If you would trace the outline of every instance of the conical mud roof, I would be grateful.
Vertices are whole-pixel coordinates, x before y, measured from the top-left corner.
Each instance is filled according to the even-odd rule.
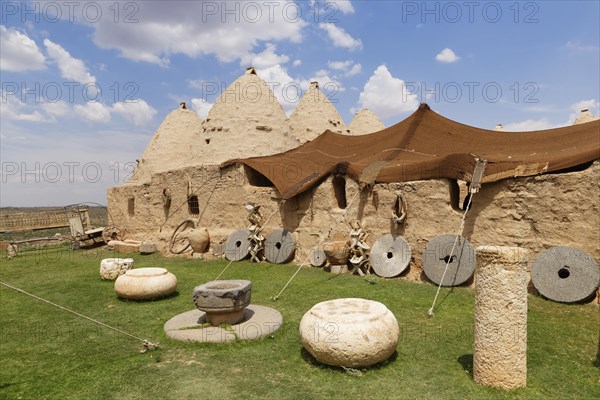
[[[139,160],[136,171],[129,181],[133,183],[141,183],[149,181],[151,176],[156,173],[176,169],[197,163],[197,158],[198,151],[197,147],[202,131],[202,121],[196,112],[185,108],[185,103],[182,103],[179,108],[169,113],[156,131]]]
[[[384,124],[379,119],[376,114],[367,109],[363,109],[356,113],[351,123],[348,126],[346,132],[352,135],[362,135],[371,133],[379,131],[385,128]]]
[[[220,163],[230,159],[273,154],[282,152],[297,147],[300,143],[289,135],[286,116],[279,102],[264,80],[263,81],[251,66],[246,72],[229,86],[220,96],[210,110],[204,123],[201,144],[202,159],[206,162]]]
[[[291,134],[303,143],[313,139],[328,129],[337,133],[345,133],[345,125],[337,110],[331,102],[320,90],[317,82],[312,82],[308,91],[304,94],[290,118],[289,122]]]
[[[580,124],[597,120],[599,118],[590,113],[589,114],[589,109],[581,109],[580,114],[576,120],[574,121],[574,125]]]

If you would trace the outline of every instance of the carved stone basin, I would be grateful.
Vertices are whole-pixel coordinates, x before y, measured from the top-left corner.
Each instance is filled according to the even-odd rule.
[[[251,293],[252,283],[247,280],[217,280],[205,283],[194,288],[193,293],[193,300],[197,308],[206,313],[206,321],[213,326],[218,326],[222,324],[233,325],[244,321],[244,309],[251,303]]]

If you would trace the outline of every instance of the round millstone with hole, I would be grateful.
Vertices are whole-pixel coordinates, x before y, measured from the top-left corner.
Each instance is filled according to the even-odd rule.
[[[288,263],[293,258],[295,250],[295,240],[292,233],[285,229],[276,229],[268,236],[265,242],[265,251],[264,249],[265,258],[270,262],[276,264]]]
[[[400,274],[409,266],[411,258],[411,250],[409,245],[400,235],[386,234],[378,239],[374,244],[371,250],[370,257],[371,266],[377,275],[383,277],[388,278],[396,276]]]
[[[311,253],[310,260],[312,266],[315,267],[323,267],[326,263],[327,260],[324,251],[317,249]]]
[[[555,246],[540,252],[532,264],[531,277],[533,284],[542,296],[555,301],[568,303],[582,301],[591,296],[598,288],[600,284],[600,271],[597,263],[589,254],[577,248],[564,246]]]
[[[423,255],[423,270],[428,279],[436,284],[444,286],[457,286],[463,284],[471,278],[474,272],[476,263],[475,251],[472,245],[464,238],[460,237],[453,252],[452,251],[457,235],[438,235],[429,242]],[[444,271],[448,262],[448,268],[444,277]]]
[[[250,243],[249,239],[250,231],[246,229],[238,229],[231,234],[228,238],[225,244],[225,256],[228,260],[233,261],[239,261],[244,259],[249,256]]]

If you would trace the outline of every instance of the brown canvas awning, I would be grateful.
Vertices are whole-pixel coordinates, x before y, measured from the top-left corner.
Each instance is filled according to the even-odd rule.
[[[334,172],[345,173],[357,181],[367,183],[386,183],[443,178],[464,180],[470,183],[477,157],[488,161],[482,182],[491,182],[509,177],[528,176],[570,168],[600,159],[600,120],[572,126],[541,131],[521,132],[504,132],[487,130],[461,124],[446,118],[432,111],[427,104],[422,104],[417,111],[401,122],[384,130],[363,136],[339,135],[328,130],[313,140],[295,149],[275,155],[227,161],[224,166],[236,163],[242,163],[263,175],[272,182],[284,198],[288,199],[312,187]]]

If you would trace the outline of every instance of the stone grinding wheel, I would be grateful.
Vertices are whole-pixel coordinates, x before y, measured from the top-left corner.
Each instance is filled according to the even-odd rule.
[[[225,256],[228,260],[233,261],[239,261],[249,257],[250,245],[249,237],[251,233],[246,229],[238,229],[231,234],[228,238],[225,244]]]
[[[474,272],[476,263],[475,251],[472,245],[464,238],[460,237],[450,259],[450,254],[457,236],[448,234],[434,237],[428,244],[423,255],[423,270],[427,277],[429,279],[436,284],[444,286],[457,286],[464,283],[471,278]],[[446,274],[442,283],[442,278],[446,265],[449,258],[450,260]]]
[[[581,301],[587,299],[596,291],[600,284],[600,271],[596,262],[590,255],[583,251],[573,247],[557,246],[541,251],[533,262],[531,272],[532,283],[542,296],[555,301],[568,303]]]
[[[316,249],[311,253],[310,260],[312,266],[315,267],[323,267],[326,263],[327,260],[324,252],[325,251]]]
[[[265,258],[270,262],[276,264],[288,263],[293,257],[295,250],[295,240],[292,233],[285,229],[276,229],[268,236],[265,242],[265,251],[264,249]]]
[[[398,235],[386,234],[379,238],[374,244],[370,253],[370,260],[371,266],[376,274],[381,277],[390,278],[399,275],[409,266],[411,258],[411,252],[410,245],[405,241],[403,237]]]

